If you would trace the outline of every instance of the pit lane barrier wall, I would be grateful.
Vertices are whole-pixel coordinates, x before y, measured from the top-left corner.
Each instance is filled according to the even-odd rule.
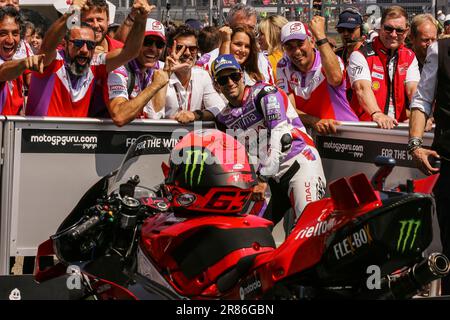
[[[178,128],[194,129],[194,126],[182,126],[173,120],[136,120],[120,129],[109,120],[78,118],[8,117],[0,123],[3,127],[2,153],[2,168],[0,234],[0,275],[10,274],[9,258],[15,256],[35,256],[38,245],[55,232],[58,226],[73,208],[87,189],[102,177],[114,170],[119,166],[123,156],[134,139],[143,134],[152,134],[160,141],[155,147],[154,163],[156,169],[150,173],[155,185],[163,180],[163,176],[160,167],[162,161],[167,161],[169,150],[175,142],[171,138],[171,133]],[[344,122],[335,135],[314,137],[322,158],[326,178],[328,182],[341,177],[364,171],[370,178],[376,170],[372,160],[379,154],[394,156],[398,165],[387,181],[387,186],[405,183],[406,179],[422,177],[421,173],[413,167],[412,161],[405,151],[408,137],[408,124],[402,124],[396,129],[390,131],[378,129],[371,123],[350,123]],[[430,145],[433,137],[432,133],[425,133],[425,145]],[[211,128],[215,124],[207,122],[201,128]]]

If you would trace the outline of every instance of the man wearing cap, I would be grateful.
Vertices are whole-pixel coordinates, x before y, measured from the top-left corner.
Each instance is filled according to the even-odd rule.
[[[194,111],[206,111],[214,116],[226,106],[223,100],[214,88],[211,78],[207,71],[195,66],[197,59],[198,50],[197,33],[190,27],[181,25],[174,31],[169,48],[169,56],[176,65],[170,77],[168,86],[166,86],[167,92],[165,102],[164,117],[174,119],[182,123],[187,123],[195,120],[195,116]],[[147,115],[151,113],[146,107],[143,112]]]
[[[147,16],[154,7],[144,3],[140,8],[134,28],[134,32],[130,34],[123,49],[117,49],[106,53],[94,54],[96,45],[95,32],[89,24],[83,24],[68,29],[67,22],[74,12],[67,12],[56,21],[52,25],[44,38],[41,48],[40,53],[45,54],[44,63],[45,68],[43,74],[33,73],[30,87],[28,104],[26,110],[26,115],[45,116],[76,117],[84,117],[88,115],[89,104],[91,100],[96,79],[103,77],[106,84],[107,73],[117,68],[137,56],[144,38],[145,26]],[[74,4],[84,10],[87,0],[74,0]],[[65,46],[63,50],[57,50],[58,45],[65,35]],[[105,86],[105,95],[107,94]]]
[[[285,52],[285,57],[277,64],[277,85],[287,93],[305,125],[313,128],[318,132],[322,134],[334,133],[341,121],[359,121],[351,109],[346,98],[346,83],[343,74],[344,66],[342,62],[335,54],[329,44],[325,34],[325,18],[316,15],[312,20],[310,25],[312,34],[303,22],[290,22],[282,27],[281,38]],[[315,43],[318,49],[313,48]]]
[[[345,66],[347,66],[349,57],[352,52],[359,49],[359,48],[363,43],[365,39],[362,35],[362,27],[363,21],[360,14],[357,10],[352,8],[348,8],[342,12],[339,16],[338,24],[336,26],[337,31],[341,36],[342,43],[343,45],[335,51],[336,55],[340,57],[343,61]]]
[[[227,21],[227,25],[231,28],[233,28],[239,25],[243,25],[247,27],[251,30],[256,33],[257,15],[256,10],[252,7],[243,3],[238,3],[231,8],[226,17]],[[273,75],[273,71],[271,66],[266,55],[262,52],[258,52],[258,66],[259,70],[263,76],[265,81],[269,83],[274,83]],[[201,67],[208,71],[211,70],[211,65],[214,60],[219,54],[219,47],[210,52],[203,54],[197,62],[197,66]]]
[[[361,121],[375,121],[379,127],[386,129],[394,128],[399,122],[407,121],[408,117],[407,106],[416,89],[420,76],[417,60],[414,53],[403,45],[408,33],[408,15],[404,8],[397,6],[392,6],[384,10],[382,16],[380,34],[373,42],[366,44],[350,55],[348,73],[353,90],[351,105]]]
[[[116,125],[121,126],[131,121],[137,117],[145,117],[153,119],[164,118],[164,113],[165,95],[161,89],[168,83],[168,75],[163,71],[164,63],[159,60],[166,45],[165,29],[161,22],[148,17],[146,24],[145,36],[144,41],[137,58],[122,66],[108,74],[108,109],[112,119]],[[144,116],[143,109],[146,108],[146,115]]]
[[[263,216],[277,223],[288,209],[293,208],[295,213],[294,221],[298,219],[306,205],[310,202],[321,199],[324,195],[326,183],[322,167],[320,155],[284,91],[267,83],[259,82],[252,86],[245,86],[243,78],[243,70],[232,54],[226,54],[218,57],[212,64],[212,71],[215,82],[229,102],[228,106],[221,111],[216,117],[217,126],[245,144],[251,157],[258,156],[258,167],[259,184],[253,188],[253,200],[258,201],[265,199],[265,192],[269,183],[272,196]]]

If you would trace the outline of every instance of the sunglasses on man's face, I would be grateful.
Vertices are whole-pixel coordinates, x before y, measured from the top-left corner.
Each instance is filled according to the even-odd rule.
[[[395,28],[391,26],[387,25],[383,25],[384,30],[389,33],[391,33],[395,30],[398,35],[403,35],[407,30],[408,29],[399,28]]]
[[[185,46],[185,53],[189,48],[190,53],[194,54],[197,53],[198,49],[198,47],[196,46]],[[183,45],[177,45],[176,47],[176,51],[179,52],[183,47]]]
[[[153,43],[159,49],[161,49],[165,47],[165,42],[161,40],[157,40],[150,38],[145,38],[143,44],[144,46],[148,47],[153,46]]]
[[[228,80],[229,78],[235,83],[237,83],[242,77],[241,73],[237,72],[227,75],[223,76],[217,78],[217,83],[221,86],[228,84]]]
[[[96,45],[96,42],[94,41],[88,40],[76,39],[74,40],[69,40],[75,47],[80,48],[82,48],[86,43],[86,45],[89,51],[95,49]]]

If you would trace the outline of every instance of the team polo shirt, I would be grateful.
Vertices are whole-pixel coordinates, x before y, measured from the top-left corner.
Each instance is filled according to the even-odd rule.
[[[211,78],[208,72],[198,67],[193,67],[191,70],[191,77],[187,89],[183,87],[183,86],[174,72],[169,79],[169,85],[167,91],[165,111],[165,118],[172,118],[178,111],[185,110],[189,111],[200,110],[208,110],[215,116],[222,111],[225,106],[225,103],[213,86]],[[143,112],[147,112],[145,108]]]
[[[136,59],[132,61],[128,63],[128,70],[125,66],[122,66],[113,71],[108,74],[108,96],[110,100],[120,97],[129,100],[133,99],[139,95],[143,90],[151,84],[154,70],[164,68],[164,63],[160,61],[157,61],[153,68],[147,69],[143,73]],[[155,119],[163,119],[165,114],[163,110],[156,112],[154,111],[151,100],[150,100],[145,107],[146,113],[140,116],[144,118]],[[130,95],[128,94],[129,80],[130,77],[129,70],[135,74],[133,89],[131,91]]]
[[[344,78],[341,84],[335,87],[331,86],[327,81],[322,65],[319,51],[315,49],[315,59],[312,68],[305,74],[297,70],[286,55],[280,61],[277,66],[277,86],[284,90],[286,93],[294,95],[297,109],[307,114],[322,119],[332,119],[344,121],[358,121],[358,118],[352,110],[346,97],[346,82]],[[340,67],[343,72],[344,66],[341,59],[338,58]]]
[[[23,95],[22,91],[23,83],[22,75],[17,78],[13,80],[2,82],[0,82],[0,114],[5,115],[18,115],[23,105]],[[0,65],[6,62],[0,58]]]
[[[26,109],[26,115],[39,116],[80,117],[87,117],[89,106],[92,96],[94,90],[95,80],[103,77],[106,83],[107,74],[106,69],[106,54],[102,54],[96,55],[92,58],[90,68],[81,76],[76,76],[70,73],[70,67],[66,65],[64,58],[64,51],[58,51],[56,57],[52,63],[44,69],[44,73],[33,72],[30,86],[28,103]]]
[[[264,82],[271,84],[274,84],[275,82],[273,78],[273,71],[268,59],[264,53],[260,52],[258,54],[258,66],[259,70],[264,78]],[[203,55],[197,62],[196,65],[208,71],[211,70],[211,66],[213,61],[219,56],[219,49],[217,48],[212,51]],[[244,81],[245,85],[253,85],[256,83],[248,74],[244,69]]]

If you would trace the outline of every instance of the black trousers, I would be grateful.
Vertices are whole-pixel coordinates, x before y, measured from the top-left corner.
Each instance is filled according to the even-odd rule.
[[[440,235],[443,248],[442,253],[446,255],[450,259],[450,162],[442,159],[440,172],[440,176],[434,189],[434,193],[436,200],[436,208],[440,231]],[[450,295],[450,276],[446,276],[448,277],[443,278],[441,284],[442,295]]]

